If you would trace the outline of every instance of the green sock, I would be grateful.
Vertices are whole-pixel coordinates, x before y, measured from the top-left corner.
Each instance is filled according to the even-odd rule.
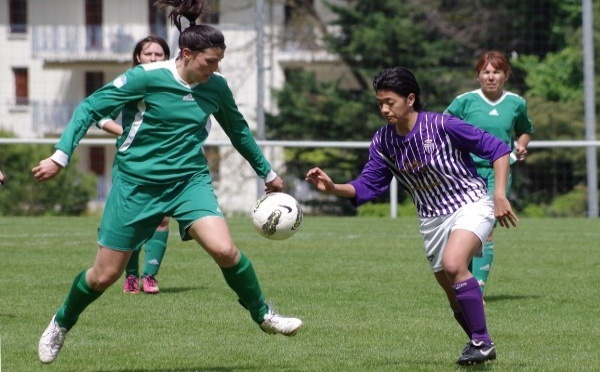
[[[78,320],[79,316],[85,309],[89,305],[102,295],[104,291],[99,292],[90,288],[85,278],[86,270],[76,276],[70,291],[67,296],[62,306],[57,312],[55,320],[60,326],[68,330],[72,328]]]
[[[143,274],[143,276],[150,275],[157,275],[165,253],[167,245],[167,241],[169,234],[169,230],[163,231],[156,231],[150,240],[146,243],[145,248],[145,264]]]
[[[135,277],[139,277],[139,257],[141,248],[133,251],[131,256],[127,264],[125,271],[125,276],[134,275]]]
[[[250,261],[243,253],[235,266],[228,268],[221,268],[225,279],[230,288],[238,295],[240,303],[249,311],[253,320],[258,324],[262,323],[264,319],[264,315],[268,312],[268,307],[265,302],[257,277]]]
[[[474,277],[478,280],[482,294],[484,293],[486,283],[492,266],[494,255],[494,245],[493,241],[489,241],[484,244],[483,249],[483,253],[482,257],[473,257],[472,264],[472,273]]]

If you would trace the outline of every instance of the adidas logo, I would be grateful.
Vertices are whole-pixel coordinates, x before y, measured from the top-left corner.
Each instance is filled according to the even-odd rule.
[[[159,263],[157,259],[153,259],[151,260],[150,260],[146,263],[153,265],[159,265]]]
[[[183,97],[183,101],[195,101],[195,100],[191,94],[192,93],[188,93],[187,95]]]
[[[491,111],[490,111],[488,115],[491,116],[499,116],[499,114],[495,108]]]

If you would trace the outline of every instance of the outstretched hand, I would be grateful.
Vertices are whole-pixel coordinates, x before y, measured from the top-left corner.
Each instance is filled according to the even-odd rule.
[[[53,178],[62,170],[61,166],[49,158],[40,161],[38,166],[34,167],[32,170],[33,175],[36,180],[41,182],[49,180]]]
[[[323,192],[328,192],[334,189],[334,184],[331,178],[324,171],[317,167],[310,169],[307,173],[305,180],[314,186],[314,187]]]
[[[501,227],[510,228],[511,226],[516,227],[519,220],[515,213],[512,210],[510,203],[506,197],[494,197],[494,213],[497,220]]]

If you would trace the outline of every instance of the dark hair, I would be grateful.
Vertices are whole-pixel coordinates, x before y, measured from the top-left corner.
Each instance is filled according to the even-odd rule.
[[[180,50],[186,48],[192,51],[200,52],[210,48],[217,48],[225,50],[226,48],[224,37],[220,31],[210,26],[201,24],[195,24],[196,20],[206,11],[206,0],[156,0],[155,5],[161,12],[171,8],[168,16],[180,32],[179,40],[178,42]],[[182,31],[181,24],[181,17],[185,18],[191,23],[188,27]]]
[[[148,36],[137,43],[133,51],[132,58],[132,65],[133,67],[137,66],[142,63],[138,60],[138,56],[142,53],[144,46],[151,43],[155,43],[161,46],[162,50],[165,55],[165,60],[168,60],[170,57],[170,49],[167,43],[163,38],[156,36]]]
[[[420,98],[420,87],[413,73],[409,69],[402,67],[395,67],[382,70],[377,74],[373,80],[373,87],[376,93],[381,90],[389,90],[401,96],[406,97],[412,93],[415,95],[415,101],[413,106],[416,111],[422,111],[422,104]]]
[[[499,51],[493,50],[482,53],[476,64],[475,69],[476,73],[478,74],[486,67],[488,63],[492,65],[495,69],[502,70],[508,79],[512,71],[511,70],[510,64],[505,54]]]

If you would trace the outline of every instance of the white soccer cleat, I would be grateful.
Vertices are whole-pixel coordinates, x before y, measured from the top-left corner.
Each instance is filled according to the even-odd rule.
[[[55,320],[55,316],[53,316],[52,320],[42,335],[39,342],[38,351],[39,360],[43,363],[48,364],[53,362],[57,357],[64,343],[68,330],[59,326]]]
[[[285,317],[276,313],[272,307],[273,306],[269,306],[269,311],[264,317],[264,321],[260,324],[260,328],[265,332],[271,334],[281,334],[287,336],[292,336],[296,334],[300,329],[304,325],[300,319],[289,317]]]

